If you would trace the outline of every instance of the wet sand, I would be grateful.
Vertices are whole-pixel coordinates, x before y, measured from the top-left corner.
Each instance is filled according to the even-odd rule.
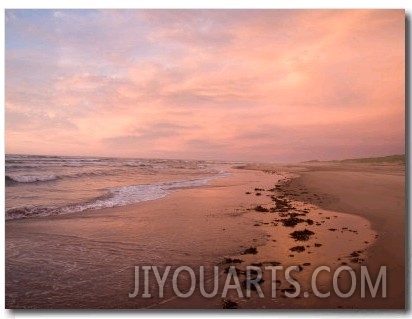
[[[353,296],[353,298],[343,299],[328,298],[327,302],[316,302],[316,307],[332,306],[337,305],[350,308],[361,309],[405,309],[406,266],[405,249],[407,222],[405,207],[405,166],[401,164],[372,164],[350,163],[329,163],[312,163],[292,165],[272,165],[264,164],[250,167],[250,168],[276,172],[281,171],[293,172],[296,176],[282,186],[282,192],[290,199],[312,204],[323,209],[346,213],[360,216],[369,221],[372,229],[377,234],[376,239],[366,250],[367,257],[363,263],[371,274],[371,278],[375,278],[381,266],[387,266],[387,295],[384,299],[378,294],[376,298]]]
[[[155,285],[151,286],[152,298],[129,298],[128,294],[134,290],[134,266],[151,265],[176,267],[185,265],[194,267],[220,265],[219,288],[227,277],[224,271],[230,264],[238,267],[240,271],[253,264],[263,267],[267,265],[300,265],[301,269],[292,276],[303,286],[299,298],[286,298],[285,293],[290,288],[285,280],[280,278],[276,299],[270,296],[271,279],[268,273],[264,273],[262,288],[266,293],[266,298],[258,298],[257,292],[251,291],[251,298],[238,298],[230,291],[228,298],[240,308],[404,308],[404,245],[405,241],[404,206],[404,173],[400,167],[373,168],[368,166],[306,165],[289,166],[268,165],[233,171],[233,176],[216,180],[206,187],[182,190],[162,199],[128,206],[68,215],[6,222],[6,307],[11,308],[220,308],[224,306],[220,294],[207,300],[196,292],[189,299],[175,298],[169,283],[165,284],[165,299],[156,297]],[[385,264],[388,268],[388,298],[360,298],[359,292],[346,299],[334,297],[323,299],[315,297],[308,281],[315,267],[324,264],[334,269],[346,263],[357,272],[362,264],[372,269]],[[295,230],[312,229],[313,233],[307,242],[296,241],[289,235]],[[292,227],[284,225],[284,220],[290,219],[293,213],[301,214],[294,217],[302,220]],[[321,289],[329,290],[330,278],[321,279]],[[257,254],[241,254],[251,247],[256,248]],[[227,258],[242,259],[242,263],[230,263]],[[280,200],[288,203],[283,212],[276,208],[282,206]],[[349,278],[342,273],[343,288]],[[291,177],[290,171],[296,177],[285,183],[285,177]],[[257,205],[269,211],[256,211]],[[308,298],[302,297],[304,292],[309,292]],[[284,180],[276,190],[279,180]]]
[[[214,180],[208,186],[181,190],[159,200],[149,201],[127,206],[49,217],[6,221],[6,307],[11,308],[138,308],[156,306],[161,300],[155,297],[148,299],[137,298],[131,299],[127,296],[134,291],[134,266],[153,265],[161,267],[168,265],[177,267],[182,265],[196,267],[200,265],[214,265],[219,263],[224,256],[237,253],[252,242],[259,246],[265,243],[265,232],[252,227],[253,221],[244,214],[246,209],[258,202],[258,197],[245,197],[245,192],[253,185],[273,186],[277,178],[261,172],[247,171],[238,171],[232,176]]]
[[[405,293],[406,273],[405,245],[406,239],[407,221],[405,207],[405,165],[344,164],[336,165],[309,165],[305,167],[309,171],[300,172],[300,177],[291,181],[289,185],[285,187],[285,192],[295,194],[289,197],[309,202],[323,208],[357,215],[365,218],[370,221],[373,230],[379,234],[375,243],[368,251],[368,256],[365,263],[371,273],[376,274],[380,266],[387,266],[387,278],[388,282],[387,297],[374,299],[368,298],[362,299],[360,306],[364,308],[377,308],[400,309],[404,308],[406,297]],[[298,193],[303,189],[307,190],[308,194]]]

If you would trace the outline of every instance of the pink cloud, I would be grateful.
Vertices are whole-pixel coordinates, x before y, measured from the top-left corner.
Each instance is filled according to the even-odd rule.
[[[322,159],[385,154],[404,151],[405,74],[404,11],[400,10],[180,10],[169,10],[104,11],[80,14],[75,11],[58,11],[51,18],[54,29],[47,28],[48,20],[44,20],[30,41],[49,44],[51,52],[59,52],[59,56],[50,55],[49,61],[27,43],[27,48],[6,48],[6,152],[25,152],[28,144],[36,140],[37,153],[48,153],[60,150],[68,154],[111,155],[111,149],[116,149],[116,155],[160,157],[239,159],[250,160],[302,160],[318,157]],[[10,37],[24,35],[31,22],[14,15],[6,29]],[[20,63],[27,56],[31,58],[26,63],[32,73],[26,74]],[[43,124],[41,135],[35,128]],[[17,31],[14,22],[23,24]],[[34,128],[25,131],[22,126]]]

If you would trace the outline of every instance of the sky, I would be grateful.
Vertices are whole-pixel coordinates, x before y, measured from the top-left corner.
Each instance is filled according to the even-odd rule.
[[[5,147],[8,154],[39,154],[253,161],[290,162],[318,159],[324,160],[401,154],[405,152],[405,14],[403,10],[139,10],[5,10]]]

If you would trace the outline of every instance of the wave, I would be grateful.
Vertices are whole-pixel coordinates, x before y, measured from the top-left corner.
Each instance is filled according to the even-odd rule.
[[[62,174],[58,175],[53,174],[45,175],[17,175],[11,174],[5,175],[6,184],[21,183],[26,183],[47,182],[67,178],[72,178],[91,177],[102,176],[115,175],[119,171],[115,169],[110,170],[99,170],[88,172],[83,172],[68,174]]]
[[[20,175],[22,176],[16,175],[12,176],[10,175],[6,175],[5,178],[6,182],[28,183],[41,182],[57,180],[59,177],[55,175],[33,176],[35,175]]]
[[[111,163],[107,163],[96,161],[39,161],[13,161],[7,160],[4,166],[8,169],[36,168],[38,167],[53,168],[58,167],[56,168],[63,167],[82,167],[103,166],[118,166],[120,165],[115,165]]]
[[[45,175],[31,174],[29,172],[19,171],[7,173],[5,176],[6,186],[10,186],[16,183],[34,183],[47,182],[69,178],[73,179],[77,178],[88,177],[109,176],[113,176],[122,174],[127,173],[131,169],[139,170],[138,174],[144,175],[151,174],[155,174],[156,172],[152,166],[153,165],[141,164],[135,165],[127,164],[122,167],[117,167],[103,168],[85,171],[72,171],[66,173],[62,172],[58,174],[51,170],[43,173]],[[213,174],[217,173],[213,169],[208,171],[204,171],[204,173]],[[169,174],[181,174],[177,171],[169,170]]]
[[[73,204],[61,207],[52,206],[48,207],[40,206],[30,206],[14,207],[6,210],[6,220],[18,219],[34,217],[38,217],[65,214],[114,207],[119,206],[123,206],[145,201],[154,200],[164,197],[180,189],[198,187],[207,185],[209,181],[221,177],[229,176],[231,174],[223,172],[217,175],[211,177],[189,180],[138,185],[115,187],[109,189],[106,195],[87,202]]]

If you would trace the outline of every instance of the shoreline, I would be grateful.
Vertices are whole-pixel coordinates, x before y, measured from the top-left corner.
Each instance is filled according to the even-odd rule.
[[[225,275],[230,267],[234,267],[243,288],[243,296],[250,294],[250,298],[239,298],[239,293],[229,293],[229,297],[224,299],[224,304],[228,303],[231,307],[249,309],[317,309],[362,308],[360,301],[355,294],[346,300],[332,295],[326,300],[315,296],[311,283],[312,275],[317,268],[323,265],[329,265],[332,273],[342,266],[347,267],[360,279],[362,275],[361,269],[368,256],[368,252],[378,235],[371,230],[369,221],[362,217],[350,214],[322,209],[316,206],[297,201],[286,200],[282,190],[283,184],[281,180],[274,188],[268,189],[258,188],[253,190],[271,198],[270,202],[247,209],[247,214],[254,221],[253,226],[264,229],[266,236],[266,242],[262,245],[252,245],[242,253],[230,256],[225,264]],[[259,297],[255,289],[248,291],[245,287],[248,267],[258,267],[263,271],[260,285],[264,298]],[[265,273],[264,269],[274,266],[284,269],[291,267],[298,267],[292,277],[298,285],[301,292],[297,292],[280,270],[275,285],[273,285],[273,272]],[[313,240],[306,241],[292,240],[288,234],[293,231],[299,231],[307,228],[313,230]],[[317,285],[322,286],[321,291],[333,291],[332,283],[332,276],[319,276]],[[347,288],[350,286],[349,277],[341,273],[339,285]],[[282,223],[295,219],[295,215],[310,219],[298,219],[295,225],[290,226],[285,223],[282,228]],[[201,308],[202,304],[200,296],[196,297],[193,308]],[[183,307],[184,303],[180,300],[174,300],[171,304],[175,307]],[[223,286],[227,277],[223,275],[219,278],[219,287]],[[271,201],[280,202],[281,206],[271,206]],[[288,293],[297,293],[293,298],[288,297]],[[271,297],[272,289],[277,296]],[[284,177],[286,184],[291,181]],[[253,196],[252,189],[247,195]]]
[[[141,202],[133,205],[41,218],[32,218],[6,221],[6,304],[8,308],[72,308],[112,308],[143,308],[157,302],[153,300],[129,300],[128,293],[132,291],[134,282],[132,269],[136,265],[163,265],[168,262],[178,265],[216,264],[225,256],[238,252],[249,244],[249,240],[254,239],[258,245],[264,243],[264,233],[250,226],[250,219],[244,217],[244,207],[248,207],[255,202],[255,198],[241,197],[248,185],[266,180],[270,183],[272,178],[263,173],[246,172],[224,178],[213,180],[209,185],[195,188],[183,189],[158,200]],[[50,282],[69,286],[53,291],[53,287],[46,287]],[[82,287],[83,297],[71,292],[76,287]],[[109,282],[105,285],[99,283],[101,274]],[[50,301],[38,298],[39,294],[49,296]],[[34,279],[27,274],[37,274]],[[40,263],[44,269],[39,273]],[[92,287],[93,281],[97,282],[96,287]],[[45,289],[39,289],[45,284]],[[66,294],[65,300],[61,299]]]
[[[317,198],[312,198],[313,202],[326,209],[331,209],[361,216],[369,220],[373,229],[377,231],[378,235],[376,242],[369,248],[369,255],[365,262],[372,275],[376,277],[380,266],[386,264],[388,280],[387,298],[367,299],[362,299],[363,307],[368,308],[375,308],[378,302],[379,308],[390,309],[405,309],[406,299],[406,257],[405,253],[406,231],[407,226],[405,212],[405,177],[401,167],[396,165],[385,171],[377,171],[373,167],[364,173],[357,171],[358,166],[350,165],[342,169],[324,170],[317,168],[302,173],[301,177],[291,181],[290,190],[305,186],[311,193],[322,192],[326,193],[326,200],[319,202]]]
[[[201,187],[216,179],[227,177],[226,173],[221,166],[216,166],[214,173],[185,176],[185,178],[170,179],[170,176],[163,180],[140,184],[124,185],[100,188],[98,193],[94,197],[86,198],[80,201],[66,202],[59,205],[41,205],[37,206],[31,205],[20,205],[13,207],[5,207],[5,221],[16,220],[31,218],[40,218],[87,212],[97,210],[126,206],[154,200],[160,199],[182,189]],[[15,187],[23,187],[28,184],[41,183],[45,186],[53,187],[53,183],[48,185],[42,183],[56,182],[57,178],[52,180],[41,180],[30,182],[12,182]],[[6,175],[6,184],[8,178]]]
[[[378,235],[374,243],[367,249],[368,257],[363,265],[367,266],[372,278],[377,278],[381,266],[387,266],[387,273],[388,281],[386,298],[359,298],[355,302],[362,305],[362,308],[352,304],[352,307],[366,309],[405,309],[406,299],[406,269],[405,246],[406,239],[405,192],[405,166],[396,164],[379,165],[351,163],[318,163],[312,164],[303,163],[294,165],[278,165],[264,164],[256,166],[251,165],[247,169],[258,169],[264,171],[288,171],[295,175],[282,186],[282,193],[290,199],[312,204],[326,210],[331,210],[365,218],[369,221],[372,228]],[[333,302],[339,303],[339,298]],[[317,306],[322,307],[322,302]]]

